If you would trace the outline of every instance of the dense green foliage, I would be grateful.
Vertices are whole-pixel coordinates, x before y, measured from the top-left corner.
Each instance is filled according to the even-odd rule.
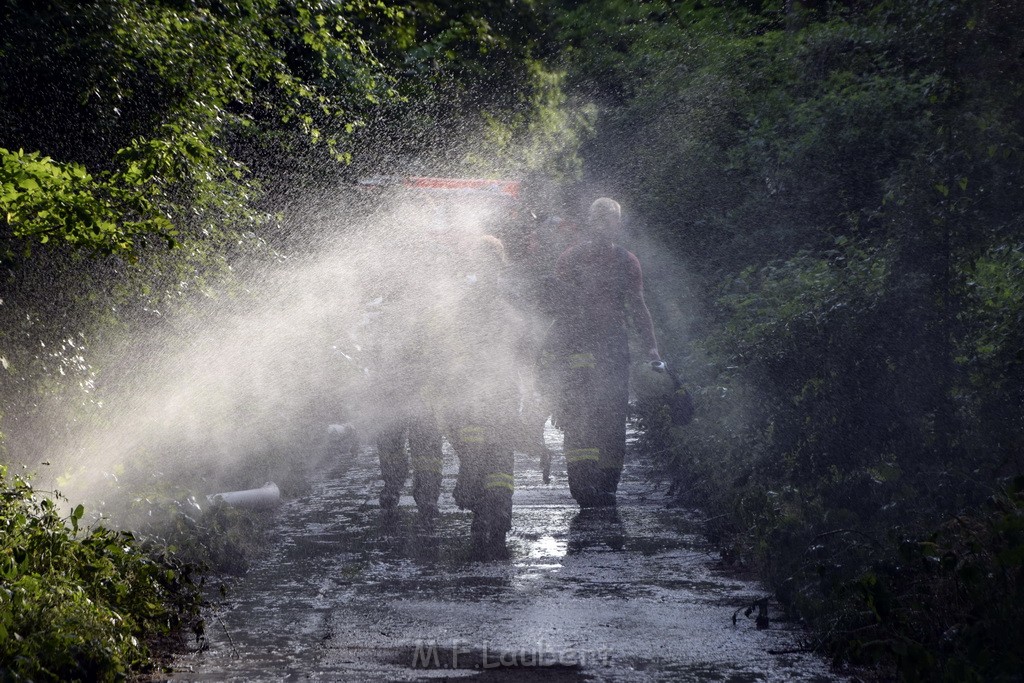
[[[23,3],[10,0],[0,10],[0,216],[0,383],[0,413],[6,416],[8,434],[26,462],[49,456],[30,436],[71,408],[89,413],[98,401],[91,390],[118,352],[99,360],[95,349],[115,350],[124,333],[158,324],[197,297],[216,297],[243,257],[273,259],[301,223],[278,210],[296,189],[333,192],[356,173],[394,169],[399,160],[424,156],[441,169],[469,153],[458,141],[489,138],[493,150],[511,156],[515,141],[530,135],[556,139],[557,77],[541,65],[536,12],[531,3],[321,2],[314,0],[240,0],[190,3],[123,0]]]
[[[113,680],[150,666],[149,645],[183,626],[198,627],[200,594],[193,567],[182,563],[162,551],[143,547],[130,533],[114,531],[101,527],[79,528],[85,509],[80,505],[64,518],[51,498],[39,494],[21,477],[9,475],[6,466],[0,466],[0,629],[0,677],[4,680],[66,681],[71,680]]]
[[[1019,5],[995,0],[822,3],[627,3],[610,0],[573,8],[560,18],[572,85],[601,104],[596,136],[583,153],[587,170],[687,262],[698,287],[682,293],[670,283],[650,283],[660,299],[695,298],[702,317],[692,325],[661,315],[663,340],[698,392],[699,416],[689,429],[673,429],[655,412],[644,417],[652,450],[669,453],[681,498],[709,507],[719,533],[741,560],[755,564],[787,603],[810,620],[822,635],[818,645],[837,655],[894,665],[909,679],[1015,676],[1021,663],[1006,638],[1022,596],[1019,492],[1007,479],[1022,473],[1024,310],[1019,268],[1024,235],[1024,67]]]
[[[363,104],[387,95],[387,82],[357,24],[379,16],[387,22],[394,13],[371,3],[326,4],[249,1],[187,4],[123,1],[94,3],[4,3],[0,45],[0,124],[4,144],[0,215],[0,256],[4,263],[0,318],[0,353],[5,359],[3,406],[14,440],[71,406],[96,404],[90,394],[97,378],[92,349],[109,344],[128,327],[144,326],[198,292],[209,295],[239,254],[269,251],[254,231],[273,224],[257,203],[260,183],[237,152],[252,137],[291,135],[322,144],[329,154],[344,155],[337,141],[359,122]],[[21,442],[23,461],[46,457],[31,450],[42,446]],[[65,396],[54,412],[40,403],[53,405],[56,396]]]
[[[531,137],[559,140],[559,78],[542,64],[543,40],[534,3],[487,2],[268,0],[48,0],[41,2],[3,1],[0,6],[0,407],[3,459],[31,465],[53,458],[57,476],[76,472],[82,463],[57,462],[52,450],[74,441],[72,436],[111,425],[107,393],[152,359],[152,338],[171,348],[189,341],[192,323],[182,323],[206,302],[230,299],[247,285],[239,274],[281,259],[280,250],[294,248],[293,233],[309,230],[286,206],[300,190],[312,205],[361,173],[382,172],[416,159],[440,172],[461,164],[477,140],[487,140],[491,151],[474,162],[479,169],[514,165],[518,142]],[[47,579],[24,579],[25,596],[4,604],[20,638],[4,642],[30,677],[46,678],[29,667],[45,645],[98,669],[76,672],[53,664],[54,677],[95,678],[138,667],[147,655],[142,640],[167,602],[138,590],[139,600],[106,605],[76,586],[74,571],[65,584],[55,579],[52,605],[40,590]],[[110,494],[108,513],[126,500],[147,500],[147,511],[127,510],[118,523],[160,520],[144,531],[175,540],[179,556],[225,560],[254,537],[252,526],[221,509],[186,515],[174,503],[190,482],[152,481],[159,448],[141,448]],[[88,552],[113,553],[120,534],[99,530],[83,539],[61,541],[66,564]],[[14,494],[58,540],[57,514],[49,503],[29,501],[17,486]],[[115,569],[131,570],[138,552],[126,541],[124,557],[111,560]],[[526,162],[571,164],[543,149]],[[38,640],[29,641],[25,619],[38,621]],[[109,608],[119,614],[93,630]],[[110,589],[123,590],[133,579],[127,577]],[[20,558],[40,552],[27,546]],[[22,514],[10,508],[12,525]]]
[[[41,433],[104,420],[97,380],[114,372],[125,330],[163,325],[198,299],[218,297],[245,256],[273,260],[300,223],[280,211],[296,189],[308,196],[364,173],[463,169],[517,175],[536,169],[563,180],[582,172],[588,193],[620,198],[637,229],[686,266],[687,279],[648,282],[664,352],[689,378],[699,412],[690,427],[675,429],[657,409],[642,415],[649,449],[666,457],[680,500],[705,506],[728,556],[757,567],[783,601],[816,629],[818,647],[836,656],[895,668],[907,679],[1014,677],[1021,665],[1009,639],[1023,593],[1020,481],[1024,466],[1024,63],[1023,11],[1010,0],[816,0],[401,2],[291,0],[36,2],[6,1],[0,11],[0,412],[11,451],[26,461],[47,456]],[[229,520],[175,517],[181,539],[218,539]],[[116,650],[125,665],[138,661],[137,650]]]

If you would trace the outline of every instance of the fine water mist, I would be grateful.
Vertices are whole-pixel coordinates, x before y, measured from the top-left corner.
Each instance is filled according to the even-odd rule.
[[[303,253],[260,269],[237,295],[219,297],[124,346],[150,349],[150,355],[131,362],[107,362],[118,374],[101,376],[105,398],[99,425],[79,428],[76,438],[49,447],[52,471],[71,500],[108,501],[120,487],[134,495],[150,491],[175,496],[212,493],[224,487],[257,486],[270,479],[287,481],[332,456],[328,426],[352,422],[363,440],[371,440],[374,428],[429,403],[436,411],[466,409],[479,395],[507,392],[515,377],[516,330],[531,313],[510,308],[497,294],[504,268],[500,243],[482,237],[506,208],[484,202],[438,200],[424,194],[392,192],[385,204],[371,211],[364,202],[348,200],[322,214],[338,217],[303,226],[310,239]]]
[[[523,258],[534,259],[534,271],[549,271],[568,242],[548,237],[539,254],[525,255],[520,232],[534,220],[528,198],[447,191],[432,193],[397,185],[362,188],[344,187],[331,201],[312,202],[301,220],[292,219],[293,253],[271,263],[241,264],[237,281],[227,291],[174,312],[145,333],[122,341],[106,356],[93,350],[101,405],[90,422],[79,422],[44,447],[51,466],[44,471],[69,499],[100,507],[115,517],[133,501],[178,500],[277,481],[286,496],[300,493],[311,471],[330,467],[341,455],[338,425],[364,444],[373,443],[375,431],[412,416],[435,418],[443,429],[451,427],[452,415],[466,415],[496,399],[513,412],[521,390],[532,391],[530,338],[538,339],[551,320],[527,307],[531,298],[515,296]],[[626,243],[643,263],[649,304],[661,333],[662,355],[678,364],[680,349],[666,346],[665,341],[687,339],[696,304],[679,293],[689,287],[687,270],[678,257],[657,243],[638,220],[631,226]],[[584,207],[560,206],[543,197],[579,227]]]

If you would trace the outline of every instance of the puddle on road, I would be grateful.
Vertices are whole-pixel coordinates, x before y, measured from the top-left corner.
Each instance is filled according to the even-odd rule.
[[[516,539],[515,546],[516,555],[529,560],[543,559],[548,560],[559,560],[567,554],[568,544],[566,540],[550,535],[544,535],[534,540],[528,539]]]
[[[367,448],[342,470],[313,485],[310,496],[287,503],[278,515],[273,532],[278,542],[247,576],[235,582],[225,602],[207,618],[208,650],[179,658],[172,680],[434,680],[450,678],[517,681],[804,680],[836,680],[823,662],[811,656],[781,657],[767,655],[768,650],[792,650],[797,636],[783,624],[759,632],[750,624],[731,625],[732,612],[764,594],[758,586],[713,572],[714,557],[699,541],[697,517],[659,506],[635,463],[624,472],[618,513],[580,512],[566,492],[564,468],[557,457],[551,485],[544,485],[534,465],[518,463],[510,561],[482,563],[469,558],[469,515],[455,508],[448,492],[441,497],[442,514],[434,534],[420,532],[411,499],[404,498],[400,514],[386,521],[373,502],[379,487],[376,456]],[[437,666],[417,664],[413,656],[427,642],[437,649]],[[552,666],[531,666],[527,654],[545,652]],[[446,462],[444,489],[451,492],[455,463]]]

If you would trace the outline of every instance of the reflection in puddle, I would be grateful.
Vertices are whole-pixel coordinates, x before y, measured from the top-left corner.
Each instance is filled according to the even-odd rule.
[[[553,536],[548,535],[542,537],[537,540],[530,543],[529,551],[529,557],[538,557],[559,559],[565,556],[567,548],[567,543],[563,540],[558,539]]]
[[[518,546],[516,554],[522,559],[514,564],[517,570],[512,586],[517,590],[523,590],[537,585],[547,577],[558,572],[562,567],[561,561],[567,553],[567,542],[552,535],[544,535],[531,539],[526,539]]]

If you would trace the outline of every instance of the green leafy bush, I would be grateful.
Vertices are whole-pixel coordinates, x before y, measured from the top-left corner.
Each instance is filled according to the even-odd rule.
[[[558,28],[566,44],[567,82],[601,106],[592,142],[583,148],[584,172],[614,190],[648,234],[656,235],[687,267],[693,287],[653,282],[652,308],[663,310],[663,351],[688,380],[698,408],[692,425],[677,430],[656,407],[641,407],[644,446],[667,462],[678,503],[705,507],[712,535],[730,558],[755,568],[791,609],[814,627],[817,647],[838,657],[876,663],[907,679],[1019,679],[1019,655],[1006,635],[1015,631],[1021,584],[1015,553],[1020,495],[1003,484],[1024,472],[1022,453],[1024,382],[1024,298],[1021,247],[1024,207],[1024,127],[1020,118],[1022,65],[1019,3],[937,0],[920,3],[750,3],[598,0],[583,7],[567,1]],[[698,312],[693,323],[679,321],[679,300]]]
[[[201,632],[198,614],[200,595],[195,567],[181,562],[164,550],[144,546],[130,533],[97,526],[85,530],[79,526],[85,511],[80,504],[64,517],[53,499],[38,494],[23,477],[9,475],[6,467],[0,465],[0,658],[4,663],[4,680],[64,681],[69,680],[112,680],[150,667],[150,643],[189,626]]]
[[[109,253],[131,249],[131,236],[136,233],[148,232],[161,233],[169,240],[174,232],[169,221],[160,214],[138,187],[151,178],[137,177],[128,183],[126,174],[96,180],[79,164],[59,164],[37,153],[13,152],[0,147],[0,209],[5,211],[6,221],[16,238],[34,238],[43,244],[55,239]],[[13,252],[2,255],[5,260],[13,259]]]

